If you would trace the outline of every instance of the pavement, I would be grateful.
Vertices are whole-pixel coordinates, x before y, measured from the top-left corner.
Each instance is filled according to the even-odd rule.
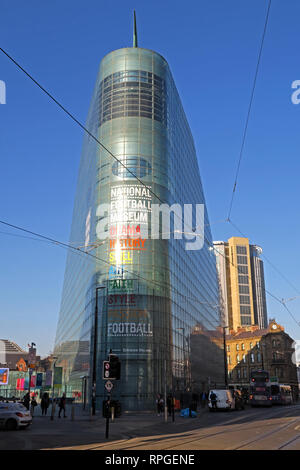
[[[149,413],[138,413],[124,414],[109,424],[109,438],[105,439],[105,430],[106,420],[100,415],[91,418],[87,412],[83,412],[80,406],[74,407],[74,420],[72,420],[71,406],[67,407],[67,418],[58,419],[56,411],[54,420],[50,421],[50,415],[43,417],[37,409],[30,429],[15,431],[0,431],[0,450],[36,449],[87,450],[155,450],[162,449],[166,450],[199,449],[264,449],[291,448],[300,449],[300,405],[265,408],[248,408],[243,411],[209,413],[207,409],[201,410],[196,418],[182,418],[176,413],[175,422],[168,416],[168,422],[164,422],[164,417]]]

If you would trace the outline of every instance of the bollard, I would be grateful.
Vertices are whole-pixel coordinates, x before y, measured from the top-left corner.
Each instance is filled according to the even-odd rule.
[[[71,413],[71,421],[74,421],[74,416],[75,412],[74,414],[75,410],[73,405],[72,404]]]

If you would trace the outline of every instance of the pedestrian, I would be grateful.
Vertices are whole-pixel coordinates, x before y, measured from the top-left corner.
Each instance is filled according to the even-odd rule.
[[[49,406],[49,396],[47,392],[45,392],[42,397],[41,402],[42,415],[47,415],[47,411]]]
[[[31,405],[30,410],[32,417],[34,416],[34,412],[36,405],[37,407],[37,402],[34,396],[33,396],[31,400]]]
[[[66,418],[67,417],[65,413],[66,399],[66,395],[64,392],[63,394],[59,401],[59,413],[58,417],[60,418],[62,416],[60,416],[62,409],[64,413],[64,418]]]
[[[163,397],[161,396],[159,401],[160,409],[160,413],[162,413],[163,415],[164,411],[164,403],[165,405]]]
[[[171,394],[170,393],[167,397],[167,403],[168,415],[171,416],[172,412],[172,407],[173,399]]]
[[[210,395],[211,405],[212,403],[212,408],[216,410],[217,408],[217,395],[212,391]]]
[[[29,392],[27,392],[23,399],[23,404],[27,409],[28,410],[29,410],[30,402],[30,396]]]
[[[204,408],[205,408],[206,405],[207,395],[205,391],[203,391],[201,397],[201,407]]]
[[[161,395],[159,394],[157,394],[156,401],[157,416],[160,416],[161,407],[160,404]]]

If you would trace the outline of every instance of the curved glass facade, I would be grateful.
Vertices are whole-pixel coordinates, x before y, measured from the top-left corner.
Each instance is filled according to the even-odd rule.
[[[98,297],[97,346],[97,407],[101,407],[105,395],[102,377],[102,363],[110,350],[119,356],[121,363],[121,380],[115,383],[113,397],[119,399],[126,410],[153,409],[156,394],[176,390],[192,390],[190,351],[191,347],[190,335],[196,324],[213,331],[219,324],[220,318],[215,253],[208,248],[212,241],[206,206],[204,213],[204,245],[201,250],[185,251],[185,239],[164,239],[163,232],[158,240],[149,237],[153,204],[205,204],[193,139],[168,65],[162,56],[150,50],[139,48],[126,48],[110,52],[101,62],[87,124],[89,128],[105,147],[101,147],[86,135],[84,142],[71,233],[71,242],[84,247],[92,256],[70,252],[68,256],[55,349],[59,364],[64,367],[66,386],[73,390],[81,390],[81,376],[92,376],[96,288]]]

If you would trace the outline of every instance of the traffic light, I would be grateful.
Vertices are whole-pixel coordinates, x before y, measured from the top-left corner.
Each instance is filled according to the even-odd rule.
[[[110,375],[110,362],[108,361],[103,361],[103,379],[105,379],[106,380],[111,378]]]
[[[119,358],[116,355],[110,354],[109,357],[110,368],[111,378],[118,380],[120,379],[121,365]]]
[[[109,356],[109,360],[103,361],[103,378],[104,380],[113,379],[119,380],[120,378],[120,374],[121,364],[119,359],[116,355],[110,354]]]

